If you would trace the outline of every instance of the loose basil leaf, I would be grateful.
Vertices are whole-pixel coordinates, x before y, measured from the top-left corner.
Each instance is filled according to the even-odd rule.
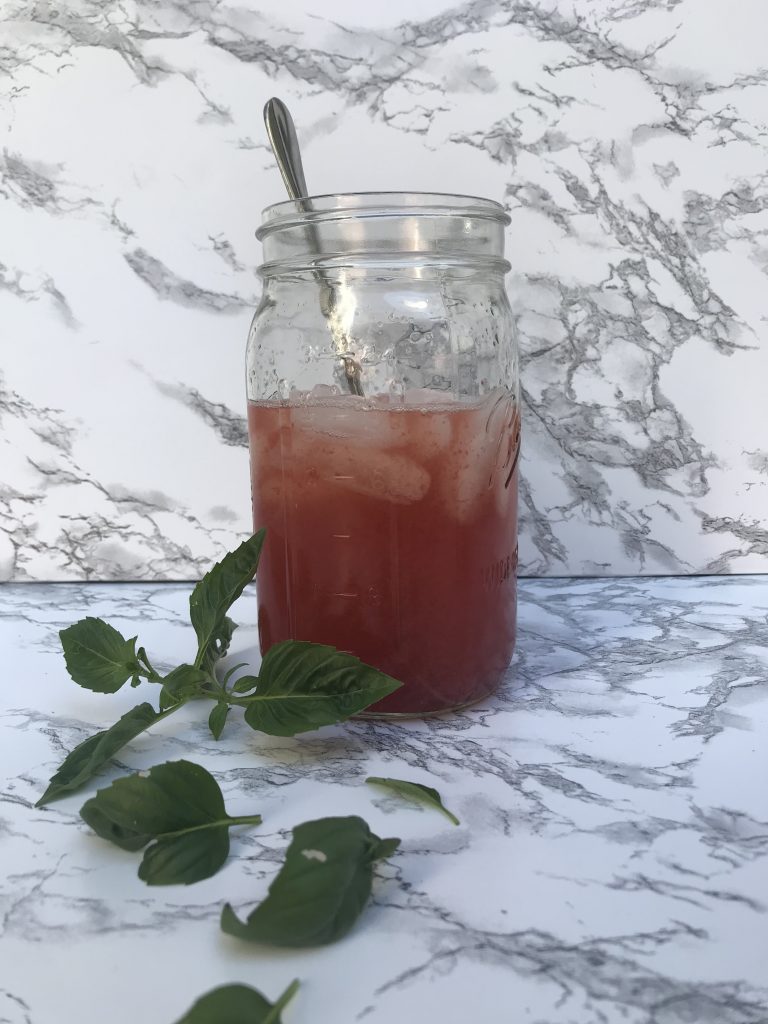
[[[230,708],[226,703],[219,703],[214,706],[209,716],[208,723],[210,731],[215,739],[219,739],[223,731]]]
[[[295,979],[273,1006],[259,991],[245,985],[233,984],[219,987],[202,996],[176,1024],[281,1024],[280,1013],[290,1001],[298,990],[299,982]]]
[[[162,679],[163,685],[165,691],[177,699],[187,698],[199,693],[203,685],[208,681],[209,677],[204,671],[188,664],[182,664],[175,668]]]
[[[244,542],[234,551],[229,553],[207,573],[195,587],[190,598],[190,617],[199,645],[195,666],[210,669],[212,663],[228,646],[235,624],[225,616],[230,607],[253,577],[256,571],[266,531],[261,530]]]
[[[154,766],[146,776],[136,774],[116,780],[110,787],[101,790],[82,807],[81,816],[98,835],[127,850],[135,851],[155,841],[146,851],[139,870],[139,877],[149,884],[188,884],[214,875],[226,860],[229,850],[229,828],[236,824],[259,824],[262,819],[258,815],[235,818],[227,814],[219,786],[210,774],[199,765],[183,760]]]
[[[98,772],[119,750],[160,718],[149,703],[142,703],[125,714],[109,729],[100,731],[82,742],[70,752],[52,777],[46,790],[35,806],[41,807],[78,789]]]
[[[460,824],[459,819],[443,805],[440,795],[436,789],[417,783],[392,778],[374,777],[367,777],[366,783],[383,787],[389,789],[408,800],[425,803],[441,812],[452,821],[455,826]]]
[[[325,818],[303,823],[296,827],[281,870],[271,884],[266,899],[242,922],[228,903],[222,908],[221,927],[226,933],[255,942],[285,947],[306,947],[322,945],[338,940],[350,930],[367,902],[371,891],[373,863],[384,856],[389,856],[399,845],[400,839],[382,840],[371,832],[366,822],[358,816]]]
[[[401,840],[398,838],[386,838],[379,841],[377,845],[373,848],[372,855],[372,861],[389,858],[399,847]]]
[[[202,826],[200,830],[181,835],[162,837],[147,847],[137,873],[140,879],[150,885],[192,884],[215,875],[226,862],[230,848],[228,826],[222,825],[216,828]]]
[[[285,641],[272,646],[263,659],[255,695],[243,698],[246,722],[254,729],[278,736],[289,736],[345,720],[398,689],[402,684],[353,656],[329,646],[298,641]]]
[[[130,677],[137,681],[142,667],[137,659],[135,647],[137,638],[126,640],[119,631],[99,618],[87,617],[59,632],[68,673],[77,684],[95,692],[106,693],[116,693]]]
[[[98,808],[112,824],[116,834],[105,836],[121,845],[115,836],[144,834],[148,837],[174,833],[204,824],[221,823],[228,819],[221,790],[213,777],[202,766],[181,759],[154,766],[145,774],[135,773],[116,780],[84,805],[82,815],[88,822],[93,808]]]
[[[88,800],[82,807],[80,811],[81,816],[95,833],[102,838],[107,839],[127,851],[136,852],[145,847],[152,839],[153,835],[151,831],[141,831],[135,828],[127,827],[115,822],[111,807],[107,806],[108,800],[102,798],[109,793],[108,789],[97,790],[96,796]]]

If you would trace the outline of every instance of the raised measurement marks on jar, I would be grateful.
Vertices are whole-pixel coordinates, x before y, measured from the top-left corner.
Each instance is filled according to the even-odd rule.
[[[513,552],[482,568],[481,573],[484,586],[488,588],[499,586],[510,580],[514,580],[516,575],[518,560],[518,550],[517,546]]]
[[[519,431],[518,429],[516,439],[511,450],[514,450],[514,457],[511,465],[508,471],[504,484],[505,489],[509,487],[517,466],[519,460],[521,449]]]
[[[488,489],[492,488],[498,472],[504,480],[504,489],[509,487],[518,459],[520,433],[519,418],[514,401],[510,395],[505,393],[500,395],[493,404],[488,414],[485,426],[485,432],[491,439],[495,438],[495,447],[491,470],[488,479]]]

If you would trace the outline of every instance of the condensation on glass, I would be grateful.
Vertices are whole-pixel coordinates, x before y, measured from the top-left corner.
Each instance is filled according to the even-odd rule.
[[[404,686],[371,710],[380,715],[421,715],[467,706],[498,687],[512,658],[515,634],[517,543],[517,481],[520,432],[517,354],[511,311],[504,287],[504,229],[509,219],[499,203],[474,197],[411,193],[331,195],[267,207],[258,235],[264,247],[263,294],[247,340],[247,377],[254,525],[268,530],[257,581],[261,651],[286,638],[326,643],[356,655],[402,681]]]

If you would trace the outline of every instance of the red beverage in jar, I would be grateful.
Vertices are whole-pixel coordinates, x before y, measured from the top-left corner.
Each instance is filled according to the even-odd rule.
[[[292,638],[324,643],[352,653],[403,682],[404,686],[369,710],[382,714],[422,714],[460,707],[477,701],[496,688],[509,664],[515,641],[517,541],[517,463],[519,448],[519,412],[510,394],[503,389],[473,401],[441,402],[437,392],[421,391],[401,402],[345,396],[248,403],[254,526],[268,528],[257,579],[261,653],[277,642]]]

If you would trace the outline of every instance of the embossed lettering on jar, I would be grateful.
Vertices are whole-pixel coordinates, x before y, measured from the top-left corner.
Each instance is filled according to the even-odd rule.
[[[504,209],[492,200],[434,194],[388,193],[326,196],[268,207],[258,234],[264,246],[263,295],[251,328],[246,356],[254,525],[268,530],[257,581],[259,630],[262,653],[279,640],[299,639],[332,644],[402,680],[405,686],[370,710],[381,715],[421,715],[467,706],[497,688],[511,660],[515,637],[517,542],[517,486],[520,427],[516,344],[510,308],[504,288]]]

